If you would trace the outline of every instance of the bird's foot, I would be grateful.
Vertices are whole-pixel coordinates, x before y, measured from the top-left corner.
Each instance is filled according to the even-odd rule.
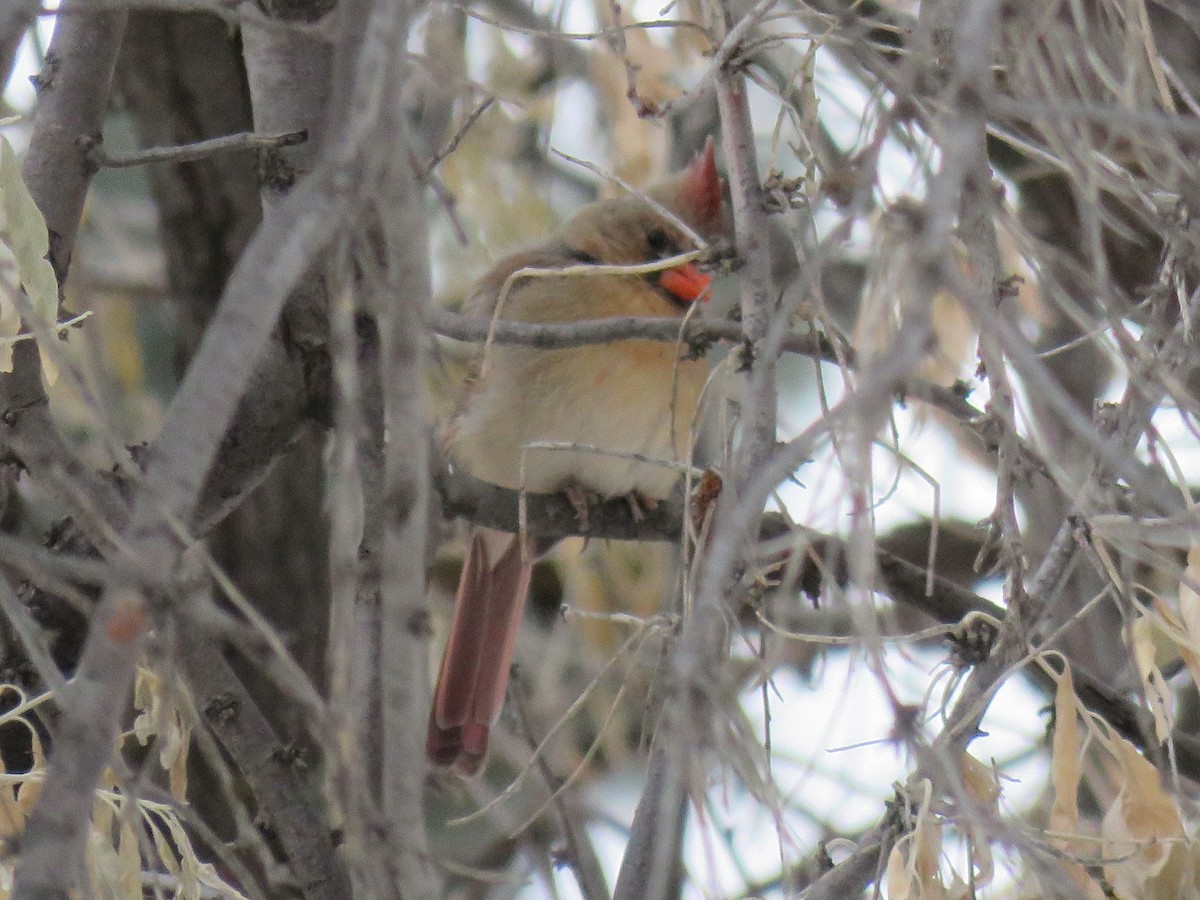
[[[563,487],[562,492],[574,510],[577,520],[585,532],[589,529],[589,509],[591,505],[600,501],[600,495],[596,492],[576,483],[571,483]]]
[[[645,520],[647,512],[652,512],[658,508],[660,500],[646,496],[636,489],[626,494],[624,498],[628,506],[632,518],[635,523],[639,523]]]

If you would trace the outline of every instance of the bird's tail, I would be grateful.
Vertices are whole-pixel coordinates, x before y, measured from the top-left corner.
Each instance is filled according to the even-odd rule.
[[[503,706],[516,639],[521,623],[532,567],[532,554],[519,537],[512,535],[492,565],[483,533],[476,531],[472,536],[457,593],[454,615],[434,694],[427,736],[427,756],[435,765],[452,766],[463,774],[473,774],[481,767],[487,751],[490,728]]]

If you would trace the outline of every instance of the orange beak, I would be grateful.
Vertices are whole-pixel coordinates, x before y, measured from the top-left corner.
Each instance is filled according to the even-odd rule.
[[[683,302],[694,302],[707,292],[712,280],[710,276],[703,273],[692,263],[685,264],[668,269],[659,274],[659,285]]]

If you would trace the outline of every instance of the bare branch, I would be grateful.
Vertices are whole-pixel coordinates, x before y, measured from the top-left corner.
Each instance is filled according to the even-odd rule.
[[[809,885],[802,894],[803,900],[837,900],[860,893],[863,885],[870,883],[882,870],[895,836],[887,829],[875,828],[861,839],[856,850],[847,858]]]
[[[91,11],[89,2],[65,2],[60,24],[48,52],[45,71],[39,76],[39,108],[35,117],[31,148],[23,167],[23,177],[44,216],[50,236],[50,257],[61,284],[68,268],[83,205],[94,170],[87,157],[86,140],[97,138],[104,115],[127,16],[125,10]]]
[[[10,76],[20,42],[38,15],[41,5],[39,0],[15,0],[0,10],[0,85],[6,85]]]
[[[678,320],[631,317],[617,317],[568,323],[529,323],[459,315],[443,309],[433,309],[428,314],[431,327],[438,334],[456,340],[474,343],[514,344],[545,349],[559,349],[632,339],[674,342],[686,346],[687,352],[699,354],[716,341],[742,346],[746,340],[745,332],[740,323],[690,319],[681,324]],[[979,422],[984,414],[967,401],[964,391],[954,387],[945,387],[914,377],[903,383],[902,392],[905,397],[930,403],[964,424]],[[856,355],[852,347],[834,341],[820,331],[786,332],[776,339],[779,350],[839,365],[856,366]],[[1036,461],[1037,456],[1027,445],[1023,445],[1026,462]]]
[[[425,754],[423,738],[429,699],[426,685],[428,642],[425,590],[428,545],[433,535],[429,519],[430,491],[427,399],[423,387],[426,315],[431,291],[423,194],[415,160],[409,152],[397,97],[407,73],[400,59],[413,9],[406,2],[392,3],[386,32],[382,22],[373,22],[369,39],[386,48],[393,61],[382,88],[392,99],[379,111],[377,139],[381,146],[400,135],[400,153],[391,148],[365,161],[366,182],[376,195],[384,244],[384,273],[368,303],[378,322],[381,337],[380,380],[383,386],[385,435],[380,588],[381,606],[379,676],[381,712],[382,769],[381,802],[386,829],[385,848],[396,871],[398,892],[413,898],[436,898],[442,892],[428,855],[423,804]]]
[[[39,103],[22,176],[48,227],[50,247],[49,257],[61,286],[65,278],[78,225],[93,171],[89,166],[80,139],[99,133],[108,101],[116,59],[126,19],[125,12],[92,13],[86,1],[64,3],[64,10],[77,11],[56,30],[39,83]],[[31,470],[42,474],[57,472],[71,480],[101,515],[120,517],[123,507],[112,488],[96,479],[76,458],[51,417],[42,382],[38,350],[26,340],[14,348],[12,373],[0,374],[0,439]]]
[[[362,151],[375,113],[373,73],[368,67],[358,80],[349,127],[322,168],[280,203],[278,219],[263,226],[233,273],[221,304],[169,411],[146,474],[147,485],[135,504],[128,534],[150,572],[168,578],[180,549],[172,525],[188,521],[196,507],[206,473],[284,303],[312,259],[332,236],[347,202],[338,189],[340,171]],[[146,597],[126,590],[108,589],[102,595],[71,690],[63,697],[64,717],[43,793],[28,823],[16,891],[20,898],[67,891],[79,881],[94,788],[111,753],[149,619]]]
[[[270,817],[270,826],[287,853],[289,863],[304,898],[347,898],[350,888],[343,869],[339,864],[319,793],[311,782],[302,778],[296,760],[291,760],[268,722],[224,658],[220,643],[202,634],[180,630],[181,661],[198,710],[237,765],[264,812]]]
[[[1021,602],[1009,611],[1009,616],[1019,616],[1004,629],[993,653],[985,663],[974,670],[951,714],[941,738],[951,742],[955,748],[964,749],[976,734],[976,727],[985,712],[994,684],[1027,650],[1027,639],[1043,619],[1049,600],[1082,542],[1087,540],[1084,525],[1091,497],[1112,476],[1104,456],[1093,467],[1077,503],[1075,512],[1063,521],[1053,543],[1021,597]],[[1113,420],[1114,439],[1110,447],[1111,456],[1119,460],[1131,455],[1165,390],[1159,385],[1156,391],[1143,381],[1129,386]],[[1177,370],[1193,353],[1180,325],[1163,350],[1165,371]],[[1151,334],[1150,340],[1157,345],[1159,336]]]
[[[439,165],[456,150],[462,140],[483,114],[495,104],[496,96],[488,96],[468,114],[459,128],[448,143],[436,153],[432,159],[425,165],[421,176],[422,180],[428,178]]]
[[[162,162],[177,163],[198,160],[218,153],[262,149],[271,149],[296,145],[303,142],[307,136],[304,131],[271,135],[247,132],[219,137],[180,146],[151,148],[127,154],[109,155],[100,144],[93,145],[88,151],[88,157],[97,167],[122,168]]]
[[[777,300],[768,248],[770,243],[765,194],[758,175],[753,131],[745,79],[733,70],[723,69],[717,76],[717,94],[722,123],[722,144],[730,174],[737,256],[745,264],[741,272],[741,314],[751,375],[743,400],[744,434],[735,459],[735,494],[768,455],[776,440],[776,348],[768,343],[768,336],[787,327],[775,313]],[[763,0],[728,33],[722,46],[731,45],[730,59],[750,26],[774,4]]]
[[[521,505],[525,507],[525,530],[535,537],[560,537],[573,536],[623,540],[673,541],[680,537],[683,506],[681,501],[664,502],[643,511],[639,518],[635,518],[628,502],[622,497],[588,503],[586,522],[580,518],[575,504],[563,494],[525,494],[478,480],[464,472],[443,470],[438,474],[435,484],[440,494],[446,516],[462,518],[481,526],[514,533],[521,532]]]
[[[518,687],[512,693],[531,750],[535,755],[535,761],[547,791],[551,796],[551,803],[557,828],[561,833],[567,849],[565,862],[572,870],[584,900],[607,900],[609,893],[602,868],[577,804],[570,795],[564,797],[558,781],[544,755],[537,753],[539,742],[531,729],[529,712],[526,707],[526,701]]]
[[[586,526],[579,519],[575,506],[562,495],[525,494],[481,482],[463,473],[444,472],[435,480],[448,516],[459,516],[478,525],[516,533],[521,523],[520,505],[526,505],[525,527],[531,535],[551,537],[576,536],[619,540],[676,541],[682,532],[683,505],[678,502],[665,503],[645,512],[645,518],[634,522],[627,504],[620,498],[589,504]],[[921,611],[943,624],[956,625],[972,614],[982,613],[994,621],[1004,620],[1005,609],[882,548],[876,550],[874,564],[879,574],[878,588],[896,601]],[[1118,732],[1141,747],[1154,732],[1146,720],[1146,713],[1110,686],[1091,679],[1085,672],[1075,675],[1085,703],[1112,724]],[[846,572],[847,550],[842,539],[805,529],[802,542],[832,573]],[[1200,778],[1200,748],[1195,740],[1181,734],[1176,736],[1180,769],[1191,777]],[[759,540],[770,543],[792,532],[792,527],[777,514],[764,514],[754,528]],[[1073,538],[1054,547],[1047,558],[1053,571],[1060,574]],[[809,592],[824,580],[820,576],[810,585],[803,565],[796,580]],[[1053,690],[1040,667],[1029,669],[1032,678]],[[776,559],[777,566],[787,567],[786,559]]]

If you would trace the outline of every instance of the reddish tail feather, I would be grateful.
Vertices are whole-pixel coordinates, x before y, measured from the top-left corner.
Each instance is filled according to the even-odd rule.
[[[492,566],[483,533],[473,533],[455,601],[455,610],[433,700],[427,737],[427,757],[436,765],[452,766],[464,774],[474,774],[481,766],[486,755],[490,729],[503,706],[518,631],[520,626],[531,574],[530,550],[514,535]]]

